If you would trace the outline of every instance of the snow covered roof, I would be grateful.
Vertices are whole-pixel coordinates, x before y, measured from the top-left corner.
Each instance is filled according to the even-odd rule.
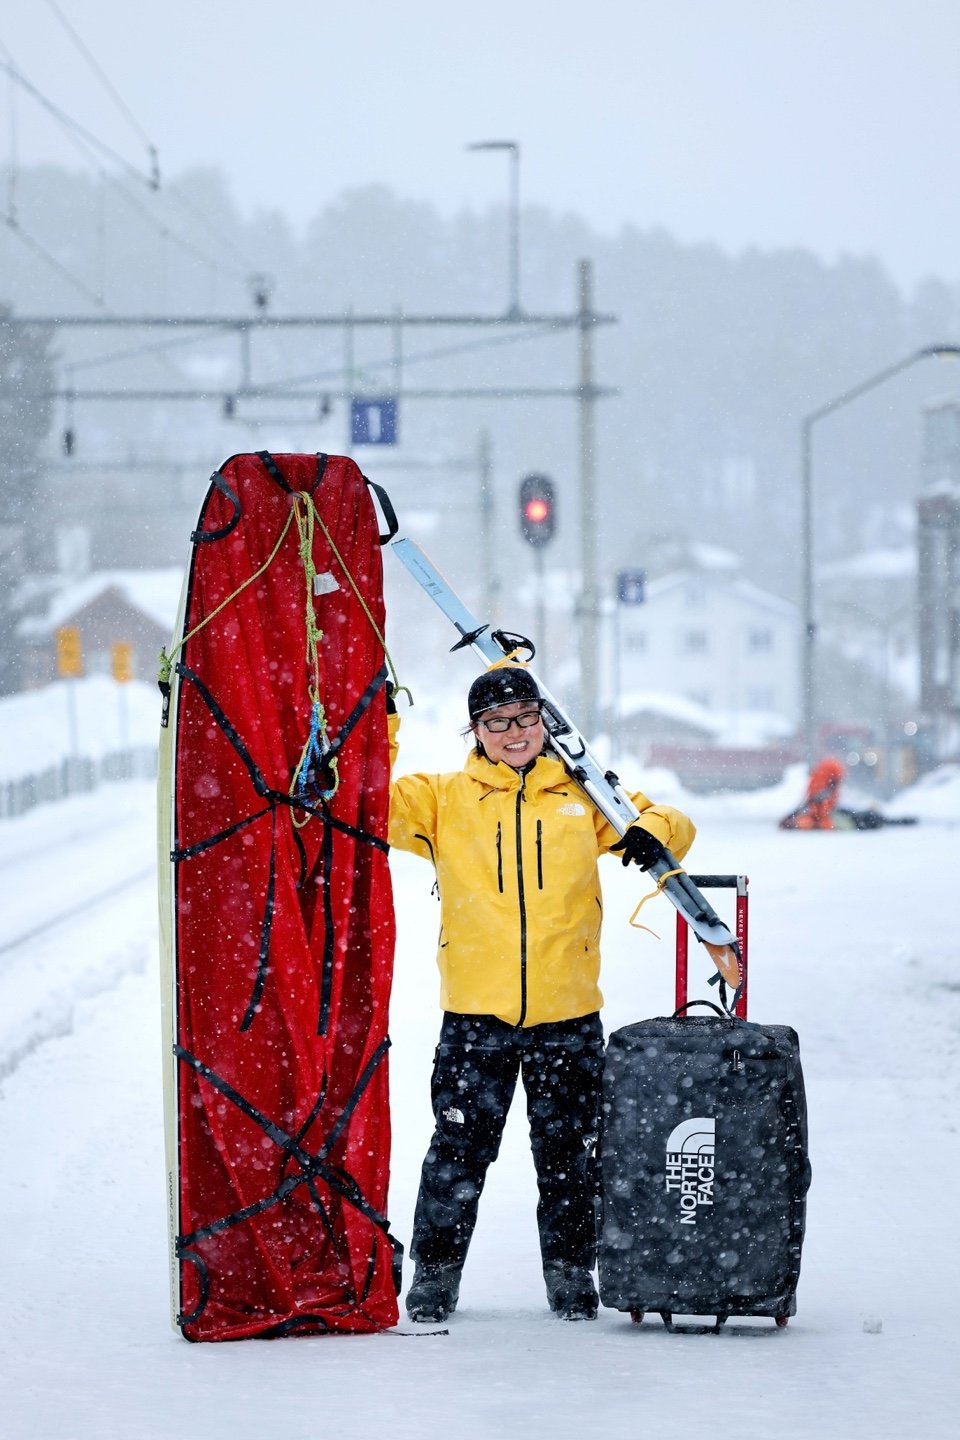
[[[698,570],[712,571],[720,573],[731,574],[738,572],[741,567],[741,559],[737,554],[722,547],[703,542],[691,542],[684,548],[690,564]]]
[[[917,557],[915,548],[910,546],[877,548],[859,552],[842,560],[827,563],[817,567],[818,579],[862,579],[867,580],[912,579],[917,573]]]
[[[728,572],[717,571],[712,574],[690,569],[669,573],[651,581],[647,587],[647,600],[652,601],[665,596],[693,581],[710,586],[741,599],[747,604],[771,610],[785,617],[795,618],[800,614],[796,605],[762,588],[751,581],[735,577]]]
[[[177,566],[152,569],[95,571],[78,580],[65,581],[56,588],[50,599],[46,613],[25,619],[20,628],[22,634],[40,636],[51,633],[109,590],[117,590],[131,607],[140,611],[164,629],[172,631],[175,622],[183,580],[183,570]]]
[[[715,744],[732,747],[753,747],[791,738],[796,726],[778,712],[745,709],[733,711],[709,709],[676,693],[651,690],[638,690],[626,693],[620,700],[620,715],[624,719],[644,714],[653,714],[700,729]]]
[[[701,729],[705,734],[715,735],[719,733],[718,718],[705,707],[676,693],[653,690],[629,691],[621,697],[619,706],[621,717],[626,718],[643,714],[654,714]]]

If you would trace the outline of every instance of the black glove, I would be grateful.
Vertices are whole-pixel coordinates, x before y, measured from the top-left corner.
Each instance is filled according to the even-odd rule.
[[[385,684],[386,714],[397,714],[395,700],[395,689],[392,683],[388,680]]]
[[[634,862],[644,871],[649,869],[652,864],[663,857],[666,849],[659,840],[639,824],[633,824],[619,841],[610,847],[612,852],[622,852],[622,863],[625,867]]]

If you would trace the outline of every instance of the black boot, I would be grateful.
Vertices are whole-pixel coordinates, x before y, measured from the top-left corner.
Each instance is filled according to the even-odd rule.
[[[446,1265],[417,1265],[414,1278],[405,1300],[408,1317],[413,1321],[440,1323],[455,1311],[458,1301],[461,1269],[458,1264]]]
[[[598,1294],[589,1270],[584,1267],[561,1262],[547,1262],[543,1267],[549,1305],[552,1311],[561,1319],[573,1321],[596,1319],[598,1306]]]

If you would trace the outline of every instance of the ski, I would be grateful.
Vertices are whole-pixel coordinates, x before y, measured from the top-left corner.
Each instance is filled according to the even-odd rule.
[[[604,769],[571,718],[543,683],[536,671],[528,665],[543,698],[543,713],[548,747],[559,757],[571,778],[621,836],[640,815],[615,773]],[[490,627],[476,619],[416,543],[407,539],[396,539],[390,548],[415,580],[451,622],[461,637],[451,649],[455,650],[469,646],[490,666],[524,650],[533,655],[533,645],[523,636]],[[666,847],[648,872],[708,951],[723,980],[736,989],[740,981],[739,951],[736,939]]]

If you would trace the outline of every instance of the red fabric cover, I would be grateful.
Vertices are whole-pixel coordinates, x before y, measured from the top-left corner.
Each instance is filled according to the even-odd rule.
[[[313,1156],[321,1151],[387,1031],[394,937],[392,894],[386,851],[329,827],[332,862],[328,875],[332,938],[328,1033],[318,1034],[325,948],[323,821],[314,817],[295,837],[290,806],[258,796],[249,769],[195,686],[181,671],[176,743],[176,854],[265,809],[267,813],[210,847],[175,861],[179,1145],[181,1232],[181,1330],[191,1340],[224,1340],[290,1331],[368,1331],[397,1323],[390,1240],[333,1182],[385,1215],[390,1145],[387,1060],[384,1053],[324,1162],[329,1168],[305,1183],[307,1158],[284,1152],[284,1134]],[[188,641],[176,659],[201,678],[269,786],[286,795],[310,727],[305,631],[306,588],[294,522],[271,566]],[[255,455],[239,455],[220,471],[240,504],[240,522],[223,538],[195,544],[184,633],[188,633],[267,561],[293,502]],[[274,456],[292,491],[313,490],[315,503],[382,633],[384,613],[377,518],[363,477],[350,459],[329,456],[320,482],[316,455]],[[319,527],[312,546],[316,569],[334,576],[338,588],[317,598],[323,704],[332,740],[383,663],[383,649]],[[331,816],[383,840],[387,829],[389,766],[382,685],[343,745]],[[257,983],[273,846],[275,898],[265,979],[248,1028],[241,1028]],[[235,507],[212,485],[198,527],[206,533],[229,524]],[[267,1201],[283,1182],[296,1180],[286,1195],[236,1223],[190,1238],[238,1212]],[[269,1133],[197,1065],[217,1077],[280,1131]]]

